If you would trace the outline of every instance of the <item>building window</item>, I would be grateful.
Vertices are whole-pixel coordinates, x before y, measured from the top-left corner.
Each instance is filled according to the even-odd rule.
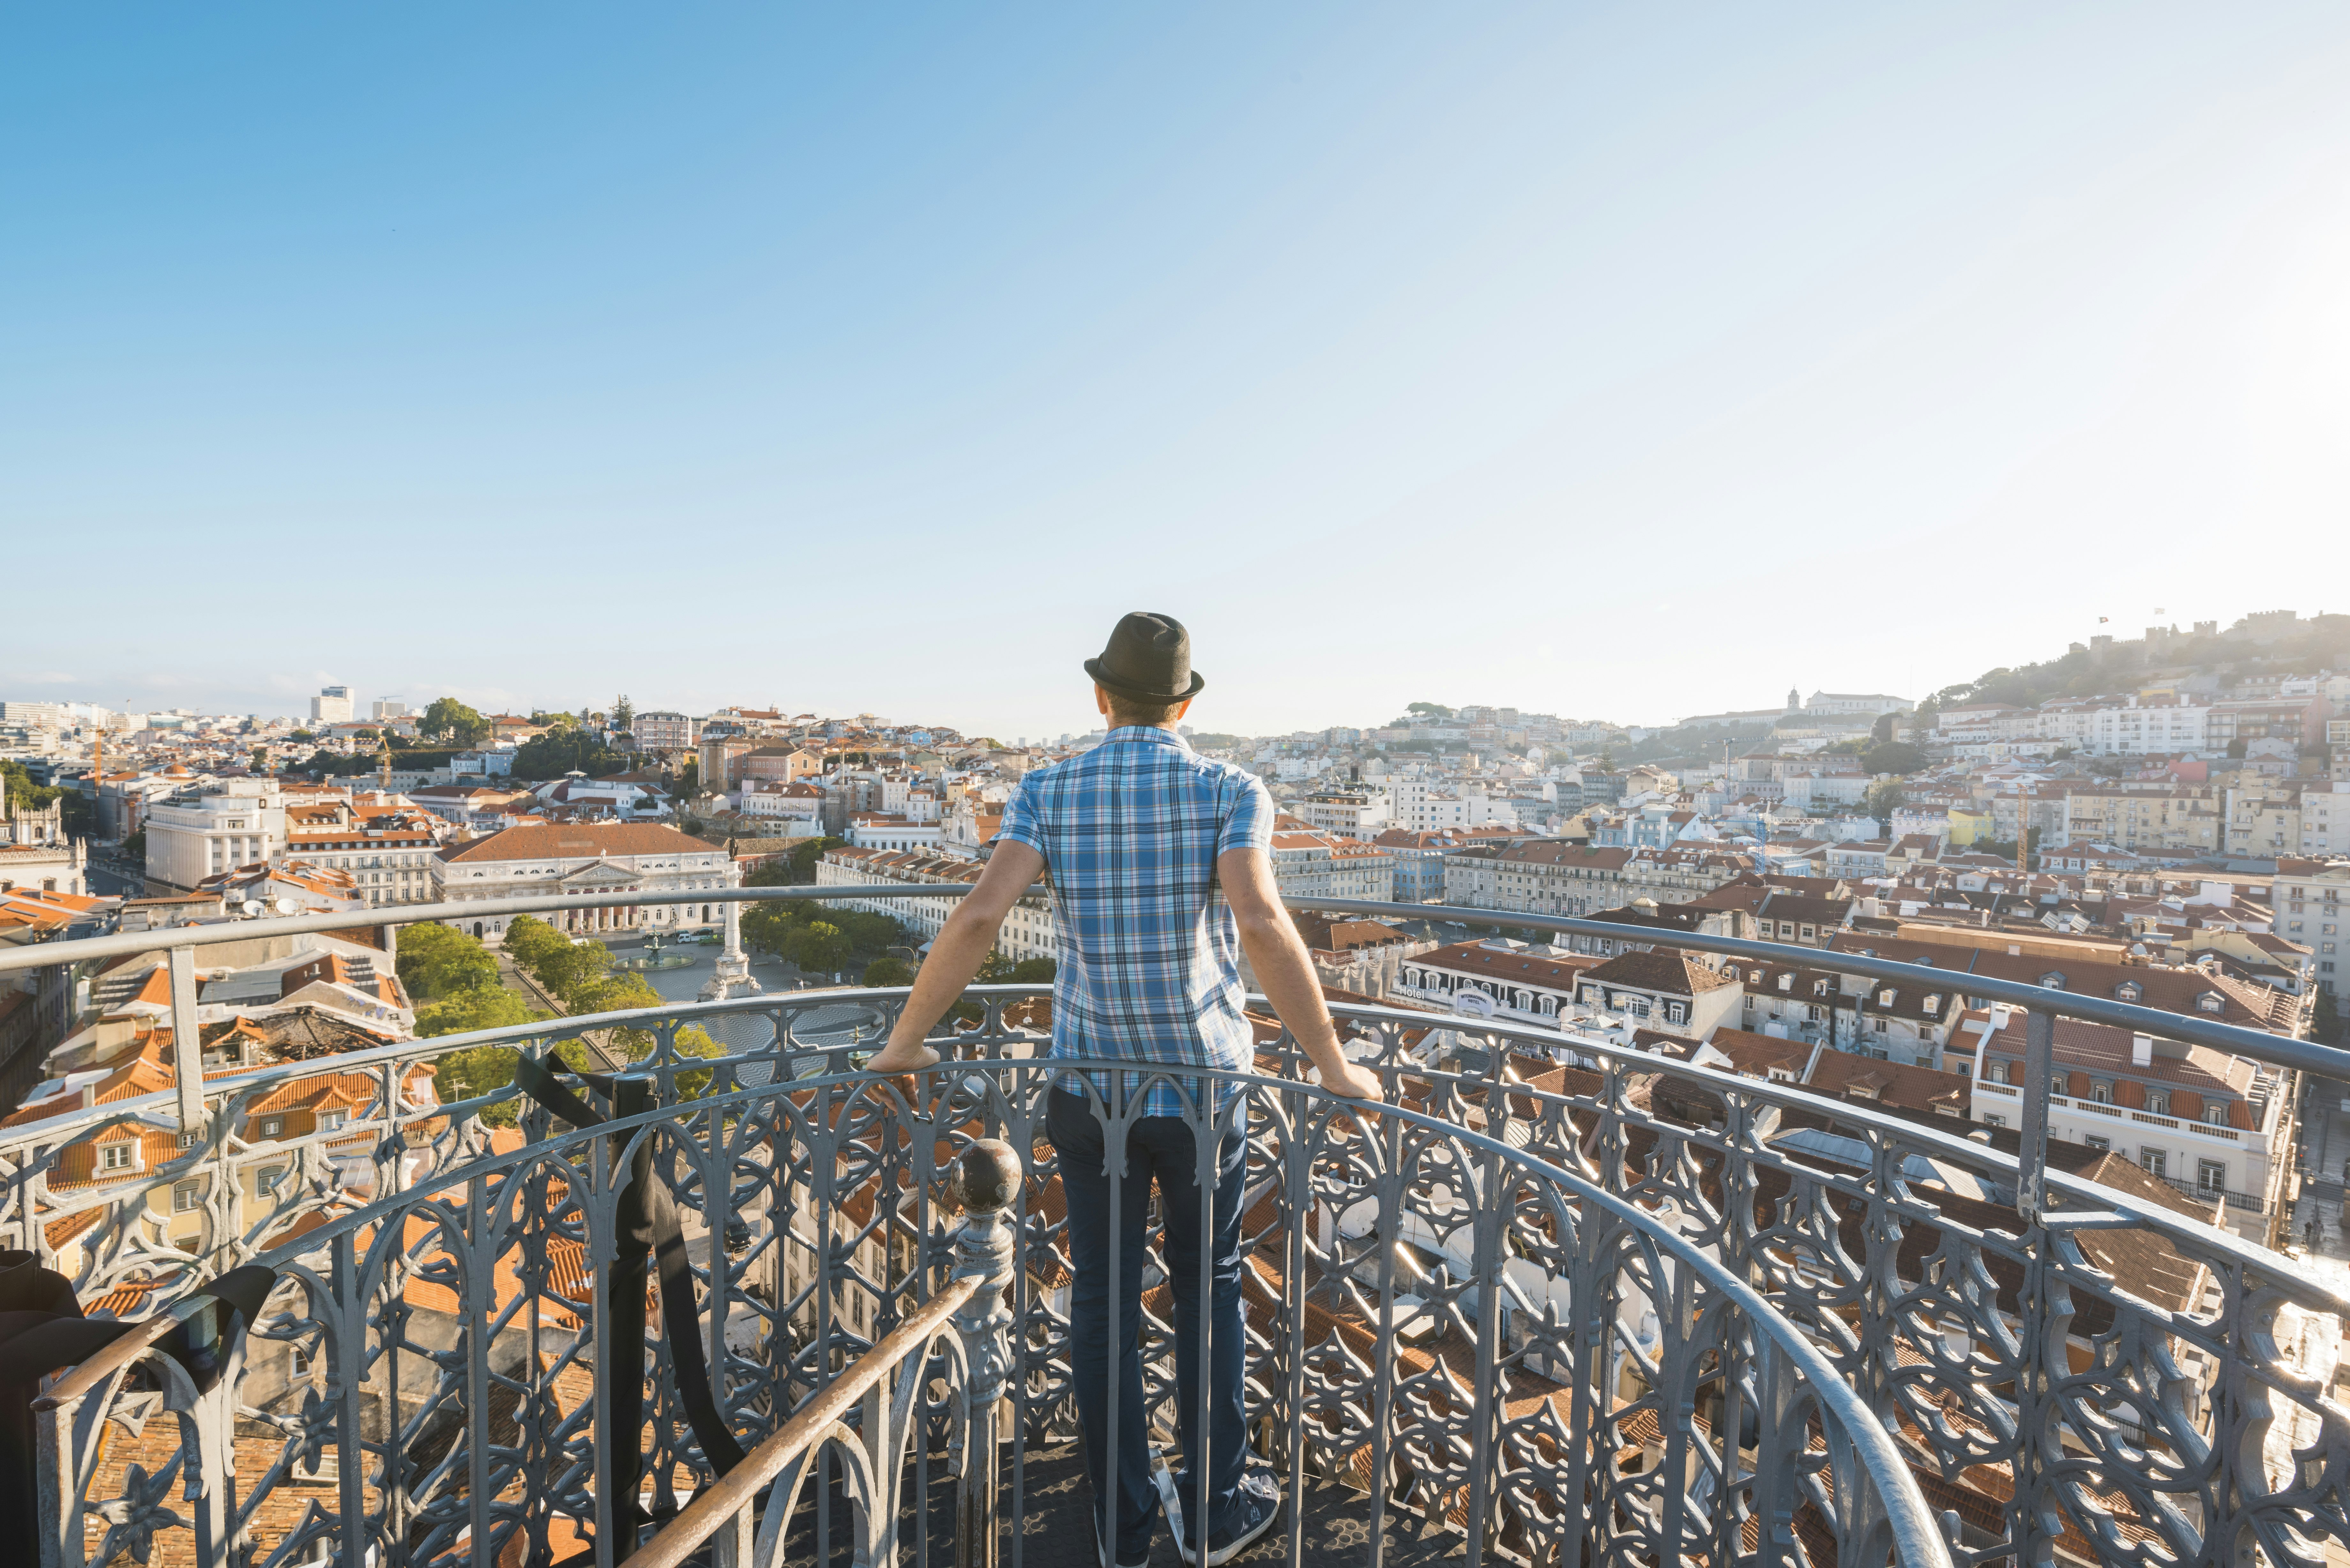
[[[2169,1097],[2167,1091],[2158,1090],[2150,1090],[2147,1095],[2147,1106],[2149,1113],[2158,1115],[2169,1115]]]
[[[2224,1162],[2205,1159],[2198,1161],[2198,1186],[2207,1192],[2219,1192],[2226,1189],[2227,1168]]]
[[[2150,1147],[2141,1147],[2140,1160],[2143,1169],[2159,1178],[2167,1178],[2167,1150]]]
[[[282,1136],[285,1119],[281,1116],[268,1116],[261,1119],[259,1125],[259,1136],[265,1137],[276,1137]]]
[[[2090,1097],[2095,1104],[2110,1104],[2112,1097],[2111,1085],[2101,1082],[2092,1084]]]
[[[173,1189],[172,1209],[174,1213],[183,1213],[198,1210],[202,1202],[202,1183],[191,1180],[176,1183]]]
[[[2208,1124],[2223,1126],[2228,1125],[2230,1118],[2227,1101],[2213,1102],[2207,1106],[2204,1119]]]
[[[129,1169],[133,1167],[132,1146],[126,1141],[101,1146],[99,1152],[99,1169],[107,1171]]]
[[[2084,1134],[2082,1140],[2084,1146],[2093,1152],[2103,1153],[2110,1149],[2110,1140],[2102,1136]]]
[[[1985,1125],[1994,1127],[2003,1127],[2007,1125],[2006,1118],[2003,1115],[1996,1113],[1986,1113],[1982,1118]]]
[[[348,1111],[338,1108],[322,1111],[317,1117],[319,1131],[336,1131],[343,1127],[348,1118]]]

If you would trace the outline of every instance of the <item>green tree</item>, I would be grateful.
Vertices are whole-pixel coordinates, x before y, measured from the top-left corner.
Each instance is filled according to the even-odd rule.
[[[417,1010],[417,1035],[426,1038],[525,1024],[554,1016],[546,1012],[532,1009],[521,995],[494,984],[463,990]]]
[[[509,957],[570,1012],[591,1011],[577,1004],[575,994],[604,975],[611,962],[611,953],[598,942],[577,942],[547,923],[525,916],[511,921],[504,942]]]
[[[447,738],[462,748],[469,749],[477,746],[492,733],[493,726],[487,719],[473,708],[452,698],[443,697],[431,702],[419,722],[419,731],[422,735]]]
[[[63,786],[44,785],[37,784],[21,764],[12,761],[0,761],[0,794],[10,807],[23,809],[45,807],[67,793]]]
[[[740,919],[743,942],[755,949],[777,955],[784,954],[792,933],[807,922],[809,906],[795,903],[762,903],[747,904]]]
[[[1887,826],[1888,833],[1890,818],[1905,803],[1906,797],[1902,785],[1898,780],[1884,780],[1871,785],[1865,797],[1865,809]]]
[[[611,706],[609,726],[612,731],[619,732],[631,732],[634,711],[632,701],[623,693],[617,697]]]
[[[1406,711],[1409,714],[1438,718],[1450,718],[1452,711],[1442,705],[1421,701],[1408,703]]]
[[[1895,738],[1897,715],[1893,711],[1877,715],[1871,730],[1871,740],[1881,744],[1893,742]]]
[[[268,772],[267,752],[265,746],[256,745],[250,750],[249,765],[252,772],[258,774]]]
[[[129,836],[122,843],[122,853],[124,857],[135,863],[143,864],[146,852],[146,831],[142,828]]]
[[[563,998],[567,1011],[572,1014],[600,1013],[660,1006],[663,1000],[642,975],[632,971],[583,974]],[[639,1061],[650,1054],[656,1042],[650,1029],[617,1028],[610,1032],[612,1046],[630,1061]],[[603,954],[608,963],[609,953]]]
[[[1041,983],[1053,981],[1056,977],[1056,966],[1055,961],[1043,958],[1033,958],[1021,961],[1013,966],[1009,977],[1010,981],[1019,983]]]
[[[832,922],[838,926],[854,950],[869,952],[902,943],[906,935],[902,925],[892,918],[865,911],[837,911],[831,914]]]
[[[1906,774],[1917,772],[1925,767],[1926,760],[1919,748],[1908,742],[1889,742],[1868,750],[1863,759],[1863,766],[1871,774]]]
[[[793,933],[785,945],[784,956],[801,970],[816,972],[832,972],[846,967],[852,948],[847,935],[836,925],[820,919],[809,921]]]
[[[902,960],[884,955],[867,965],[862,976],[862,982],[865,986],[877,988],[911,985],[914,976],[913,968]]]
[[[682,764],[678,775],[678,794],[681,799],[689,799],[699,793],[699,784],[700,780],[698,758],[689,758]]]
[[[314,732],[307,729],[298,728],[289,733],[288,740],[292,742],[315,742],[317,737]]]
[[[516,780],[539,781],[560,778],[575,769],[594,777],[623,770],[628,760],[590,732],[576,728],[551,731],[526,742],[516,750],[512,774]]]
[[[794,847],[789,857],[795,884],[813,884],[816,879],[816,864],[823,854],[846,844],[845,838],[823,836],[808,840]]]
[[[399,940],[396,972],[411,997],[421,1002],[436,1000],[477,988],[499,985],[497,964],[479,940],[445,925],[425,921],[404,929]]]
[[[1006,983],[1013,981],[1017,966],[998,950],[992,949],[983,957],[974,978],[976,983],[986,984]]]
[[[2336,1043],[2342,1037],[2343,1022],[2335,998],[2332,993],[2321,989],[2316,996],[2314,1021],[2314,1038],[2322,1043]]]
[[[703,1030],[694,1026],[687,1026],[679,1030],[675,1039],[676,1050],[680,1055],[699,1058],[712,1058],[725,1054],[724,1048]],[[710,1069],[681,1071],[675,1079],[676,1090],[680,1099],[698,1097],[705,1092],[713,1075]]]

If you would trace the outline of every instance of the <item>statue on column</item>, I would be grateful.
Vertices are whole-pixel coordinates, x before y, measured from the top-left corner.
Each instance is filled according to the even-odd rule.
[[[740,902],[730,900],[722,903],[723,943],[712,977],[701,986],[698,996],[704,1002],[763,994],[764,988],[750,973],[749,964],[740,941]],[[775,1023],[764,1013],[745,1012],[702,1020],[702,1027],[731,1054],[768,1049],[775,1042]]]

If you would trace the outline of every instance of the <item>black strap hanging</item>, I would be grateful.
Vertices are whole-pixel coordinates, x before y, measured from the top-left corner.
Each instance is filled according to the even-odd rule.
[[[136,1322],[85,1319],[68,1280],[39,1265],[31,1252],[0,1251],[0,1561],[31,1563],[39,1560],[37,1432],[32,1407],[45,1377],[62,1368],[78,1364],[142,1325]],[[258,1314],[277,1276],[262,1265],[245,1265],[223,1275],[170,1310],[181,1321],[159,1346],[185,1367],[200,1390],[212,1389],[224,1371],[235,1345]]]
[[[662,1324],[679,1397],[703,1455],[717,1475],[723,1477],[745,1458],[715,1400],[704,1352],[691,1264],[669,1181],[653,1179],[651,1138],[641,1141],[616,1203],[616,1258],[598,1293],[610,1326],[607,1340],[614,1361],[598,1371],[608,1391],[614,1437],[629,1437],[613,1444],[613,1514],[627,1542],[633,1544],[636,1529],[650,1519],[638,1500],[642,1472],[641,1452],[633,1438],[642,1424],[643,1352],[645,1326],[645,1270],[649,1256],[657,1270],[660,1289]],[[637,1116],[651,1106],[650,1085],[643,1079],[607,1077],[523,1057],[516,1061],[515,1083],[551,1115],[577,1128]],[[560,1081],[554,1067],[572,1072],[614,1107],[609,1119]],[[610,1135],[616,1158],[626,1146],[626,1134]]]

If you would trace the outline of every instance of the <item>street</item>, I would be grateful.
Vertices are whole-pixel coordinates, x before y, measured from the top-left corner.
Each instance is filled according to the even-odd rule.
[[[130,863],[99,859],[93,855],[86,867],[90,895],[103,897],[138,897],[143,894],[144,881],[138,868]]]

